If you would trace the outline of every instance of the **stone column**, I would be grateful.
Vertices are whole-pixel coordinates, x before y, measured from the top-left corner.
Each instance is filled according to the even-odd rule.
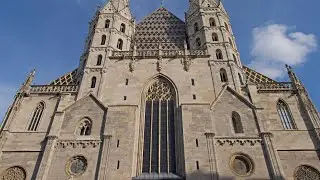
[[[110,148],[111,138],[112,140],[112,135],[104,135],[103,138],[102,150],[101,155],[101,160],[99,176],[98,180],[107,180],[108,178],[108,164]]]
[[[269,132],[265,132],[260,134],[263,141],[263,150],[266,157],[267,165],[269,170],[270,178],[274,180],[281,180],[285,179],[283,177],[282,167],[281,166],[279,157],[277,151],[272,142],[273,134]]]
[[[207,142],[208,155],[210,168],[211,180],[218,180],[218,174],[217,167],[216,156],[214,144],[214,138],[215,134],[213,133],[205,133],[206,138]]]
[[[56,137],[58,136],[47,136],[45,148],[42,155],[41,162],[37,175],[37,180],[43,180],[47,179],[48,174],[52,163],[52,157],[54,153],[55,144],[56,144],[58,138]]]

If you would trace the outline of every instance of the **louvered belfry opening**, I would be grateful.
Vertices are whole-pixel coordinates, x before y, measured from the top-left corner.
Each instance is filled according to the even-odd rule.
[[[175,138],[175,129],[174,124],[175,118],[174,111],[175,113],[176,100],[174,90],[170,82],[162,78],[157,78],[153,83],[148,89],[146,93],[145,112],[144,142],[143,155],[143,162],[142,173],[176,173]]]

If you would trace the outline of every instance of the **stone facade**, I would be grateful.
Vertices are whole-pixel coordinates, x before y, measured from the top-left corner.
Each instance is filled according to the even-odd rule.
[[[19,90],[3,121],[0,138],[0,180],[20,180],[33,179],[42,180],[93,179],[116,180],[145,179],[172,179],[201,180],[236,179],[279,179],[296,180],[305,179],[320,180],[319,170],[320,128],[319,113],[312,103],[306,90],[291,68],[287,67],[291,82],[277,82],[249,68],[242,66],[229,18],[222,4],[215,0],[190,0],[190,6],[184,22],[164,8],[159,8],[138,24],[132,19],[127,0],[111,0],[102,8],[98,9],[90,25],[84,52],[78,68],[47,85],[31,85],[35,74],[31,73]]]

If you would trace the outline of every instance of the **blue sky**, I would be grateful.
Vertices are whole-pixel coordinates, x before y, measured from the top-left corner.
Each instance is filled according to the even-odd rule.
[[[27,75],[33,68],[37,69],[35,84],[45,84],[65,73],[76,68],[83,50],[84,41],[88,30],[88,23],[93,15],[97,6],[106,3],[101,0],[37,0],[19,1],[2,0],[0,4],[0,55],[1,63],[0,70],[1,74],[0,79],[0,119],[4,114],[7,107],[11,102],[16,91]],[[280,80],[288,80],[284,71],[284,62],[292,65],[296,72],[307,88],[318,109],[320,105],[320,99],[318,94],[320,90],[320,83],[317,83],[320,63],[320,55],[317,45],[320,34],[319,12],[320,1],[315,0],[224,0],[224,5],[230,15],[238,48],[241,54],[241,59],[243,63],[260,70]],[[138,21],[160,6],[160,0],[131,0],[131,10]],[[184,19],[184,13],[188,7],[188,0],[164,0],[165,7],[182,19]]]

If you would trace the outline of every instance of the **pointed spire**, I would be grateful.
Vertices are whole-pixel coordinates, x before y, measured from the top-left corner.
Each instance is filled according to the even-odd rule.
[[[28,76],[20,88],[19,93],[25,92],[28,91],[29,87],[30,87],[34,79],[36,71],[34,68],[29,74]]]
[[[290,66],[286,64],[285,66],[286,66],[288,74],[292,82],[296,85],[301,85],[301,83],[299,79],[297,77],[291,66]]]

